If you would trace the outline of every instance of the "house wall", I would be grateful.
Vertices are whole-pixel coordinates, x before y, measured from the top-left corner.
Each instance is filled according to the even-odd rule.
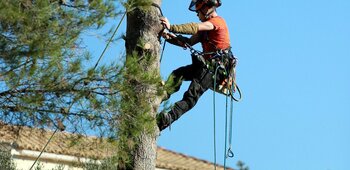
[[[39,163],[42,168],[42,170],[51,170],[61,165],[63,166],[64,170],[83,170],[83,168],[78,167],[74,166],[75,163],[82,162],[90,162],[91,160],[83,158],[74,157],[74,156],[56,154],[48,153],[44,153],[40,156],[40,160],[37,162],[35,168]],[[27,150],[18,150],[12,149],[11,152],[12,157],[13,155],[13,160],[18,170],[29,170],[29,169],[33,164],[36,158],[39,156],[40,152]],[[162,169],[156,168],[156,170],[168,170],[166,169]],[[99,163],[99,161],[96,162]]]
[[[79,168],[69,165],[60,164],[52,162],[46,161],[40,161],[40,165],[42,166],[42,170],[51,170],[58,167],[60,165],[64,165],[64,170],[84,170],[81,168]],[[19,158],[13,158],[15,165],[16,163],[17,170],[29,170],[29,169],[32,165],[34,162],[34,160],[27,160]],[[170,170],[168,169],[164,169],[156,168],[156,170]],[[36,167],[32,168],[35,169],[35,168]]]
[[[40,161],[39,163],[43,170],[51,170],[58,167],[59,165],[63,165],[64,166],[64,170],[83,170],[82,168],[78,168],[67,165],[57,163],[48,161]],[[34,162],[34,160],[28,160],[21,158],[13,158],[13,160],[16,165],[17,170],[29,170],[29,169],[32,165]],[[35,169],[36,165],[35,167],[32,169]],[[38,163],[36,164],[37,166],[38,164]]]
[[[51,170],[61,165],[64,166],[64,170],[82,170],[84,169],[75,166],[73,165],[79,162],[86,162],[91,161],[88,159],[75,157],[73,156],[57,154],[47,153],[44,152],[40,157],[39,161],[37,162],[35,167],[39,164],[41,165],[42,169],[43,170]],[[27,150],[21,150],[11,149],[11,154],[18,170],[28,170],[33,164],[36,158],[39,156],[40,152]]]

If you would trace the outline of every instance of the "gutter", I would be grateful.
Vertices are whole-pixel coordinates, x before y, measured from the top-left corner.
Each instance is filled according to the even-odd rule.
[[[76,163],[89,163],[93,162],[94,163],[101,164],[101,161],[99,160],[95,160],[87,158],[84,158],[73,156],[58,154],[49,153],[43,152],[39,159],[39,160],[43,161],[44,160],[48,162],[63,163],[63,162],[71,164]],[[24,158],[32,160],[34,160],[40,155],[40,151],[23,150],[11,149],[11,156],[12,154],[14,158]]]

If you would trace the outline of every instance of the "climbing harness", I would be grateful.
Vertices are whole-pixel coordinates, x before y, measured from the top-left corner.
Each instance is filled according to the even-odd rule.
[[[237,58],[233,55],[230,49],[220,50],[213,52],[202,52],[195,49],[188,43],[180,40],[176,34],[170,32],[165,29],[167,35],[171,38],[177,40],[180,45],[185,49],[189,49],[192,57],[199,61],[202,65],[208,69],[210,73],[214,74],[217,67],[221,77],[221,81],[216,85],[211,88],[213,90],[227,96],[231,96],[232,99],[238,102],[242,99],[241,91],[235,81],[235,67],[237,62]],[[237,91],[239,95],[238,98],[233,95]],[[211,56],[209,60],[204,57],[209,55]]]
[[[211,55],[211,58],[208,60],[202,59],[202,61],[213,75],[215,72],[219,73],[214,75],[214,77],[218,75],[220,76],[220,82],[211,88],[213,90],[219,93],[227,96],[231,96],[235,101],[240,101],[241,97],[241,93],[235,81],[235,69],[237,61],[237,59],[232,53],[230,49],[225,49],[227,50],[219,50],[215,52],[208,53],[204,53],[204,55]],[[236,93],[236,88],[240,95],[239,99],[233,96],[233,95],[235,91]],[[204,57],[199,57],[202,58]]]

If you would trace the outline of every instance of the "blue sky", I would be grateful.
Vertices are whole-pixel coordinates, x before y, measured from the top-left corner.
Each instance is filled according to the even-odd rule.
[[[229,166],[234,167],[238,159],[244,162],[253,170],[343,170],[348,169],[350,146],[350,45],[350,0],[335,0],[331,1],[319,0],[302,1],[298,0],[252,0],[246,1],[222,0],[223,6],[218,9],[218,13],[225,18],[228,23],[233,51],[239,60],[237,68],[237,81],[243,92],[243,101],[234,104],[233,131],[233,150],[236,157],[227,160]],[[213,91],[207,91],[200,99],[196,106],[173,124],[171,131],[165,129],[159,138],[158,144],[162,147],[213,162]],[[196,14],[187,10],[190,0],[163,0],[162,4],[163,12],[168,18],[171,23],[178,24],[189,22],[198,22]],[[191,63],[189,51],[167,44],[161,67],[161,74],[165,80],[172,70]],[[217,93],[217,162],[223,164],[225,97]],[[117,59],[125,42],[121,41],[115,43],[116,47],[110,48],[108,54]],[[180,91],[172,96],[170,100],[172,104],[181,98],[190,83],[184,83]],[[99,54],[102,50],[97,47],[91,50],[94,56]],[[200,50],[200,45],[195,47]]]

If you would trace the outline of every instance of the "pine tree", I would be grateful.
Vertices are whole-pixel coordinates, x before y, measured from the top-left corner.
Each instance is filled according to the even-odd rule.
[[[249,170],[249,167],[245,165],[245,163],[241,161],[238,161],[236,164],[239,170]]]
[[[119,165],[120,169],[155,169],[156,151],[157,148],[156,141],[159,131],[156,125],[155,117],[159,106],[161,102],[162,91],[159,64],[160,48],[159,34],[163,28],[159,23],[160,11],[151,3],[160,4],[160,0],[129,0],[126,4],[127,9],[131,9],[128,13],[127,17],[126,48],[127,53],[125,66],[124,83],[123,87],[126,88],[121,95],[122,99],[122,111],[120,111],[122,119],[118,127],[119,147],[118,157],[120,154],[119,161]]]
[[[155,117],[161,100],[162,92],[159,64],[159,55],[160,49],[159,32],[163,29],[159,22],[159,9],[155,8],[151,3],[160,4],[161,0],[130,0],[122,2],[127,12],[127,29],[125,40],[126,58],[123,67],[114,63],[107,65],[102,65],[96,68],[86,64],[92,61],[90,55],[83,45],[81,36],[84,31],[101,28],[106,22],[107,18],[117,16],[116,3],[112,0],[5,0],[0,2],[0,120],[6,123],[48,128],[58,128],[63,130],[65,126],[71,131],[78,133],[98,130],[100,135],[118,141],[117,157],[119,169],[155,169],[158,129],[156,125]]]
[[[95,30],[101,28],[106,22],[107,18],[117,16],[115,2],[111,0],[99,0],[95,1],[85,0],[11,0],[2,0],[0,4],[0,120],[7,123],[40,127],[63,129],[65,125],[75,132],[86,131],[85,122],[89,122],[89,128],[104,130],[116,123],[111,118],[117,111],[117,89],[121,69],[114,64],[94,68],[87,65],[91,58],[84,46],[81,37],[82,33],[87,30]]]
[[[16,170],[16,166],[12,159],[11,160],[11,156],[10,151],[6,151],[5,149],[5,151],[0,149],[0,169],[9,170]]]

